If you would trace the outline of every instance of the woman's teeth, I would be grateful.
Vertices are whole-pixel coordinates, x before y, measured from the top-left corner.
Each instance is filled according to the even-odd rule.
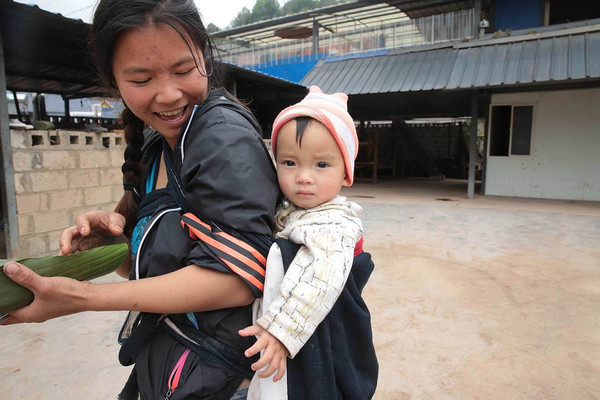
[[[179,108],[181,109],[166,112],[162,112],[158,113],[160,115],[167,118],[175,116],[183,112],[184,108]]]

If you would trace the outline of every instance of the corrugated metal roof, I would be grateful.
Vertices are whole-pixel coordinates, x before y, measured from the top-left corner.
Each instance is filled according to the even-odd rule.
[[[594,80],[600,79],[600,25],[595,25],[537,34],[481,40],[469,43],[450,44],[406,51],[392,51],[385,55],[359,59],[353,58],[342,60],[320,62],[301,82],[305,86],[318,85],[326,92],[344,92],[348,94],[362,94],[499,87],[564,82]]]
[[[293,25],[312,29],[313,22],[317,21],[320,27],[331,32],[348,32],[363,28],[372,28],[391,23],[454,11],[462,10],[474,7],[474,0],[453,1],[443,0],[367,0],[338,4],[308,11],[220,31],[213,33],[213,37],[244,41],[250,43],[257,42],[262,44],[287,43],[288,40],[277,37],[274,33],[277,28]]]

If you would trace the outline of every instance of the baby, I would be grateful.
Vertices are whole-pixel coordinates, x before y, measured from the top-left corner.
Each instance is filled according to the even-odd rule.
[[[264,297],[255,302],[255,325],[239,331],[242,336],[258,335],[257,343],[246,351],[247,358],[263,350],[262,356],[253,366],[257,373],[250,387],[248,399],[288,399],[288,390],[286,367],[286,356],[292,364],[296,356],[305,352],[322,352],[319,348],[301,350],[334,307],[348,280],[356,256],[362,253],[362,225],[358,215],[362,210],[360,206],[339,195],[341,188],[353,184],[354,161],[358,151],[358,141],[354,122],[347,110],[347,95],[340,93],[326,95],[315,85],[302,101],[283,110],[274,121],[272,140],[279,184],[286,199],[277,212],[276,242],[268,253]],[[355,395],[367,399],[376,386],[377,364],[373,347],[369,314],[365,305],[351,323],[363,324],[364,333],[357,342],[343,344],[345,350],[358,345],[358,352],[372,368],[361,378],[368,393]],[[359,293],[372,270],[372,264],[368,256],[367,273],[362,275],[363,283],[343,301],[364,305]],[[316,363],[333,372],[334,359],[311,360],[311,367]],[[317,347],[327,346],[331,331],[320,332]],[[288,251],[291,243],[301,245],[294,256],[294,250]],[[331,398],[326,392],[317,390],[318,398]],[[276,372],[273,381],[258,379],[270,376]],[[336,382],[342,378],[336,375],[332,377]],[[312,385],[302,380],[302,386]],[[331,340],[345,340],[339,337]],[[308,391],[316,389],[307,387]]]

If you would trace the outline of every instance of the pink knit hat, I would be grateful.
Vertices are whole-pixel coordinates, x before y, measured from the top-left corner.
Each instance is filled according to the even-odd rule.
[[[354,164],[358,151],[358,140],[354,122],[347,110],[347,105],[348,97],[345,93],[324,94],[320,88],[316,86],[312,86],[309,90],[309,94],[300,102],[289,107],[280,112],[273,123],[272,136],[272,146],[274,155],[276,156],[276,144],[277,136],[281,127],[291,120],[300,117],[309,117],[317,120],[327,127],[332,134],[341,151],[344,161],[349,184],[352,185],[354,174]]]

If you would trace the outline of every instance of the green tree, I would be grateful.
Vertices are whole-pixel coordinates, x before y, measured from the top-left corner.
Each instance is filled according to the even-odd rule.
[[[337,4],[347,2],[348,0],[287,0],[284,5],[280,8],[278,0],[257,0],[251,11],[245,7],[240,10],[234,20],[230,23],[230,27],[236,27],[287,15],[303,12]]]
[[[243,7],[232,21],[230,25],[233,27],[236,27],[248,24],[252,22],[252,13],[247,7]]]
[[[206,28],[206,29],[208,33],[214,33],[220,31],[220,28],[214,24],[210,22]]]
[[[318,1],[314,0],[290,0],[285,3],[282,8],[282,15],[288,15],[310,10],[314,9],[318,7]]]
[[[338,3],[345,3],[349,1],[347,0],[319,0],[318,3],[319,3],[319,7],[324,7],[334,5]]]
[[[279,16],[279,4],[277,0],[257,0],[252,10],[252,18],[253,22],[261,21],[271,19]]]

